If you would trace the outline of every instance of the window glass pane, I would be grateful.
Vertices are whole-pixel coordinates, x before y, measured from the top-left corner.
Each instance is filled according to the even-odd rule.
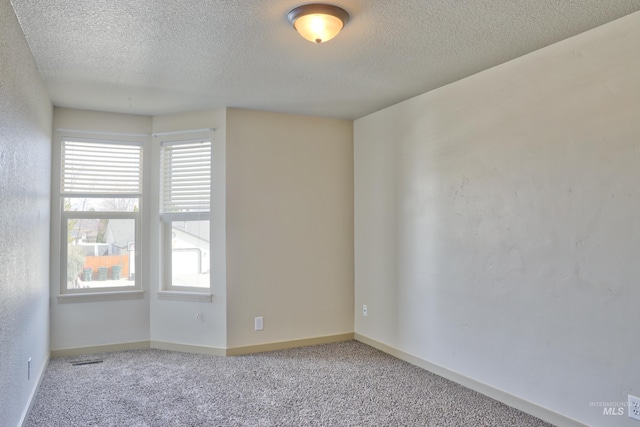
[[[138,197],[132,198],[106,198],[68,197],[64,199],[64,211],[80,211],[115,212],[135,212],[139,211],[140,200]]]
[[[120,287],[125,286],[135,286],[135,219],[126,219],[104,218],[95,219],[79,218],[69,218],[67,222],[67,289]]]
[[[171,282],[171,286],[176,287],[185,287],[210,288],[210,254],[209,231],[209,221],[175,221],[171,223],[171,269],[172,273]]]

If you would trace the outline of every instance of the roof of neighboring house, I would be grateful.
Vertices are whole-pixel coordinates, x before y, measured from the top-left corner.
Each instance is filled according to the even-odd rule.
[[[135,221],[132,219],[110,219],[105,232],[105,237],[108,239],[107,242],[115,246],[122,248],[126,248],[129,242],[135,242]]]

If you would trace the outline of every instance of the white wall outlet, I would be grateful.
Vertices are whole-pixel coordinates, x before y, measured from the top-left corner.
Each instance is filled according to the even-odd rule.
[[[259,331],[263,330],[263,317],[261,316],[259,317],[255,317],[254,323],[255,325],[255,331]]]
[[[31,363],[32,359],[30,356],[28,359],[28,370],[27,375],[28,373],[28,378],[26,379],[30,380],[31,374]]]
[[[366,304],[363,304],[362,309],[362,315],[363,317],[367,317],[368,315],[368,308]]]
[[[635,419],[640,421],[640,398],[630,395],[628,395],[628,410],[629,418]]]

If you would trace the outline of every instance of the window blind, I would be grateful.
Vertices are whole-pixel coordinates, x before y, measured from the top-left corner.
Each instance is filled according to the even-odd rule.
[[[191,140],[176,142],[163,142],[161,149],[161,214],[209,213],[210,209],[211,177],[211,140]]]
[[[140,196],[142,191],[142,146],[138,143],[97,141],[64,139],[62,145],[61,186],[61,194],[65,195],[90,197],[95,196]]]

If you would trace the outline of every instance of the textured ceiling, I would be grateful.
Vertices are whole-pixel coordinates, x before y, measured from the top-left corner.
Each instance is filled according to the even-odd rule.
[[[55,105],[76,108],[151,115],[224,107],[237,107],[353,119],[473,74],[636,11],[640,10],[640,0],[337,0],[329,3],[340,5],[351,14],[350,22],[336,39],[317,46],[303,39],[292,29],[286,17],[289,10],[304,3],[292,0],[11,0],[36,61]]]

